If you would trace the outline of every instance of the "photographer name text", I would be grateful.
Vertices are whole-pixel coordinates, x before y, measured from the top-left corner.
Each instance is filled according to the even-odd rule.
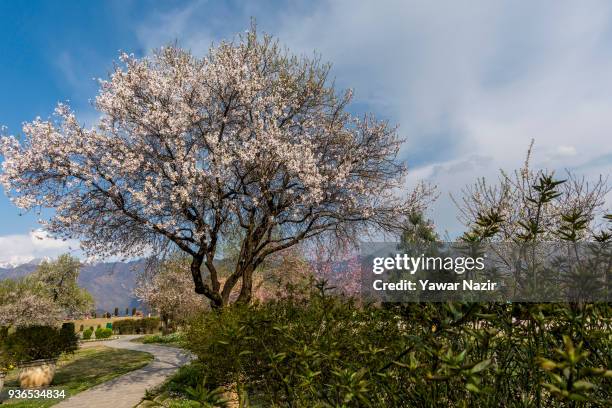
[[[417,281],[401,280],[397,282],[385,282],[382,280],[375,280],[373,283],[374,290],[379,291],[415,291],[419,290],[426,291],[456,291],[460,290],[467,291],[494,291],[499,288],[498,283],[489,280],[485,281],[465,280],[458,282],[432,282],[429,280],[419,280]]]

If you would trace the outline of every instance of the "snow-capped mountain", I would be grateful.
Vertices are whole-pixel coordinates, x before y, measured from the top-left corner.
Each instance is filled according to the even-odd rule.
[[[16,268],[22,265],[38,265],[44,261],[46,260],[50,260],[49,256],[42,258],[33,258],[25,260],[11,260],[3,262],[0,262],[0,269],[7,269]]]

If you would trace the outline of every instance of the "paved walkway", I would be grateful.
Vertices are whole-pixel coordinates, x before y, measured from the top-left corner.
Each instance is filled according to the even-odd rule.
[[[139,403],[147,390],[159,385],[179,368],[190,361],[190,356],[183,350],[172,347],[135,343],[129,341],[140,336],[123,336],[119,339],[105,342],[99,344],[110,347],[147,352],[153,355],[154,359],[151,363],[144,367],[82,392],[56,405],[59,408],[132,408]]]

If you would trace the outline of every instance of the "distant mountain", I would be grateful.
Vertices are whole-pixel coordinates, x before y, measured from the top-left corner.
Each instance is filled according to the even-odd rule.
[[[139,303],[132,293],[137,276],[145,268],[145,261],[140,260],[136,261],[87,264],[83,264],[78,282],[80,286],[88,290],[95,299],[96,310],[113,313],[115,306],[119,308],[121,314],[125,314],[125,308],[140,307]],[[20,265],[6,265],[0,266],[0,280],[20,278],[34,272],[43,259],[36,259]]]
[[[27,275],[31,273],[36,270],[37,266],[44,260],[42,259],[34,259],[28,262],[20,264],[13,264],[7,263],[0,266],[0,280],[5,279],[13,279],[22,277]]]

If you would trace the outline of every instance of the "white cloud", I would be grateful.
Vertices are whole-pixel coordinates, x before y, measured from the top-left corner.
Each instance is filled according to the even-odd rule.
[[[558,146],[557,151],[556,150],[557,154],[558,155],[562,157],[569,156],[573,156],[577,154],[577,149],[573,146],[568,146],[562,145],[564,146]]]
[[[28,262],[34,259],[48,257],[55,257],[64,253],[78,251],[78,242],[74,241],[64,241],[51,238],[45,231],[40,229],[32,231],[28,234],[0,236],[0,264],[20,264]]]
[[[156,11],[149,15],[146,24],[141,25],[136,28],[136,35],[146,52],[159,48],[175,41],[180,41],[180,45],[198,55],[202,55],[207,51],[211,44],[213,37],[210,31],[210,25],[204,23],[196,18],[196,13],[206,6],[206,1],[198,0],[187,4],[187,6],[177,9],[172,12],[162,11]]]
[[[391,0],[383,2],[336,0],[300,3],[296,2],[281,10],[261,6],[256,10],[247,1],[235,11],[226,31],[210,29],[215,19],[204,3],[198,2],[144,22],[137,32],[147,48],[175,39],[200,54],[206,51],[211,38],[230,37],[237,31],[236,23],[247,22],[249,14],[255,16],[261,28],[275,35],[295,52],[309,54],[316,50],[333,63],[333,74],[340,86],[355,88],[357,107],[400,124],[400,131],[407,139],[402,154],[414,171],[411,179],[425,178],[438,185],[442,194],[432,213],[436,222],[453,233],[461,229],[455,219],[456,212],[447,195],[480,177],[495,178],[500,167],[508,170],[521,166],[531,139],[536,139],[533,165],[553,169],[576,168],[589,178],[612,173],[612,54],[612,3],[606,1],[572,2],[492,2],[483,0],[470,3]]]
[[[68,85],[73,88],[77,89],[83,87],[83,78],[78,74],[75,66],[75,62],[72,56],[68,51],[64,50],[65,51],[60,52],[55,61],[55,65],[63,76],[63,78]]]

